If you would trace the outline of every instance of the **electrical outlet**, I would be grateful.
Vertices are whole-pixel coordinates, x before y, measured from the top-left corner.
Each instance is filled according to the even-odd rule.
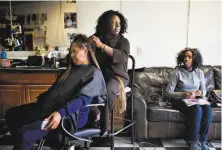
[[[142,52],[142,48],[138,46],[137,47],[137,55],[140,55]]]

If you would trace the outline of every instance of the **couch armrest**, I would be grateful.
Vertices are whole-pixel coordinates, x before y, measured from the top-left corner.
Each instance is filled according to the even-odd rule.
[[[147,103],[146,102],[145,97],[141,91],[135,88],[133,93],[134,97],[134,108],[136,112],[136,116],[139,118],[146,118]]]
[[[143,94],[140,90],[135,87],[134,90],[133,94],[134,96],[134,108],[135,112],[136,128],[136,137],[138,140],[142,139],[147,138],[147,104],[145,98]]]
[[[214,73],[215,85],[215,89],[221,89],[221,66],[214,66],[213,69],[214,69]]]

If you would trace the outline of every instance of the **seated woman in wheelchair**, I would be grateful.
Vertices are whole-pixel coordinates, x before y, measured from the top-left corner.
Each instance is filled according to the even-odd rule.
[[[62,133],[60,125],[62,117],[67,116],[77,126],[73,127],[76,129],[81,128],[87,123],[89,108],[85,107],[86,105],[91,103],[92,99],[96,99],[98,103],[105,102],[107,98],[107,93],[104,79],[97,62],[94,56],[93,49],[86,36],[81,34],[77,34],[70,48],[69,59],[69,64],[67,69],[53,84],[47,91],[39,95],[36,103],[27,104],[11,108],[7,111],[5,116],[7,123],[9,129],[13,139],[14,150],[30,150],[35,142],[37,140],[42,138],[49,134],[53,135],[58,133]],[[74,120],[76,116],[78,116],[78,120]],[[43,126],[43,122],[47,122],[45,126]],[[53,142],[57,144],[60,142]],[[58,144],[56,147],[58,148]]]

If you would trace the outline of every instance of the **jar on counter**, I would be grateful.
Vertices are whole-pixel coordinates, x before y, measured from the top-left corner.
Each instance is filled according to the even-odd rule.
[[[11,61],[13,60],[7,59],[1,59],[1,66],[4,67],[10,67],[11,65]]]

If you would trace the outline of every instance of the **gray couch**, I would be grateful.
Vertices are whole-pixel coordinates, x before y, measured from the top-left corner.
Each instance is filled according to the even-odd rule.
[[[136,124],[136,137],[139,141],[144,139],[153,138],[161,138],[165,139],[174,138],[184,138],[185,127],[184,122],[186,118],[184,114],[176,110],[170,108],[162,107],[151,101],[149,97],[150,93],[155,93],[162,94],[162,90],[168,83],[169,77],[172,72],[175,68],[163,67],[153,67],[151,68],[147,68],[136,70],[135,75],[135,80],[134,85],[135,87],[133,93],[135,94],[134,99],[135,114]],[[205,66],[201,68],[204,72],[206,83],[207,90],[217,89],[221,89],[221,66]],[[213,118],[212,123],[210,127],[209,134],[209,139],[221,139],[221,107],[217,108],[213,108]]]

